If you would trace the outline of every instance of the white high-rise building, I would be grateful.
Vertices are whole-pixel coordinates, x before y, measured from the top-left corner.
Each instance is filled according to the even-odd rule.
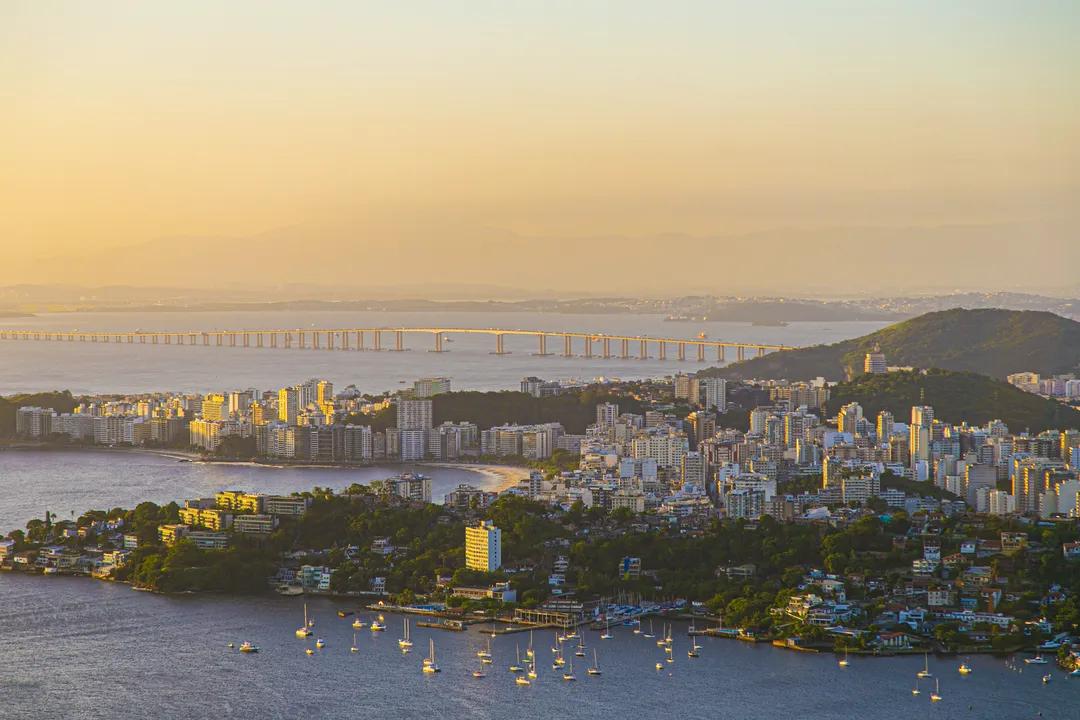
[[[433,418],[432,402],[429,398],[419,400],[400,400],[397,404],[397,426],[399,430],[430,430],[433,425]]]
[[[619,415],[619,409],[617,404],[611,403],[603,403],[596,406],[596,424],[601,427],[612,427]]]
[[[433,377],[431,378],[422,378],[414,381],[413,390],[414,397],[419,398],[427,398],[439,394],[451,392],[451,379],[446,377]]]
[[[492,572],[501,568],[501,530],[493,525],[490,521],[483,521],[478,525],[465,527],[466,553],[466,567],[473,570]]]
[[[699,403],[707,409],[711,409],[715,408],[717,412],[725,412],[726,408],[726,380],[719,378],[699,378],[698,383]]]

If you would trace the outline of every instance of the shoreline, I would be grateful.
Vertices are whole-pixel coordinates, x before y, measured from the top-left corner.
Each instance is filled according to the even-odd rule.
[[[495,492],[502,492],[515,486],[523,480],[529,480],[531,469],[527,467],[461,463],[419,462],[412,465],[423,467],[430,467],[456,469],[472,471],[493,480],[497,483]]]

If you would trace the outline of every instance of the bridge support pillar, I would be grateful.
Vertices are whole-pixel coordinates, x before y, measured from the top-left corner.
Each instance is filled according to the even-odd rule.
[[[592,345],[595,340],[591,337],[587,337],[584,339],[585,347],[584,358],[593,358],[593,350]]]
[[[533,354],[540,356],[547,356],[553,354],[547,352],[546,347],[546,335],[542,333],[537,334],[538,344],[538,352]]]
[[[512,354],[505,350],[504,343],[504,335],[501,333],[496,333],[495,337],[496,339],[496,350],[491,354],[501,355]]]
[[[741,362],[744,360],[745,348],[740,345],[737,349],[737,360]]]
[[[666,360],[666,343],[661,340],[658,344],[658,356],[660,360]]]
[[[395,331],[395,345],[394,352],[401,352],[405,350],[403,342],[403,337],[404,333],[401,331]]]
[[[364,333],[361,331],[356,331],[356,347],[357,351],[362,351],[365,349],[364,344]]]
[[[629,340],[625,339],[621,339],[621,353],[620,355],[621,359],[629,359]]]
[[[374,337],[373,342],[373,351],[381,351],[381,331],[376,330],[372,332]]]
[[[644,360],[648,360],[648,342],[645,340],[640,340],[640,348],[639,359]]]
[[[717,362],[722,364],[725,360],[725,354],[723,345],[717,345]]]
[[[602,340],[602,350],[604,359],[611,359],[610,344],[610,338],[604,337]]]
[[[342,331],[341,335],[342,343],[342,350],[350,350],[350,342],[349,335],[348,331]]]
[[[563,356],[568,358],[573,356],[572,347],[572,337],[569,335],[563,335],[564,343],[564,351]]]
[[[275,331],[274,333],[270,333],[269,337],[270,341],[270,348],[277,348],[277,334]]]
[[[681,342],[677,344],[678,356],[678,361],[685,361],[686,357],[685,347],[685,343]]]
[[[763,347],[758,347],[757,350],[757,357],[761,357],[765,355],[767,350]]]
[[[440,331],[434,333],[434,348],[429,352],[439,353],[446,352],[443,348],[443,339],[442,332]]]
[[[283,344],[285,349],[291,349],[292,345],[292,332],[286,331],[283,337]]]
[[[244,348],[250,347],[250,336],[248,333],[244,333],[242,337],[242,344]]]
[[[326,350],[335,350],[335,335],[333,331],[327,331],[327,337]]]
[[[697,346],[697,362],[705,362],[705,346],[700,343]]]
[[[196,345],[197,343],[197,335],[193,333],[189,335],[189,345]]]
[[[320,335],[318,331],[314,331],[312,334],[312,349],[320,349]]]
[[[255,334],[256,342],[256,347],[261,348],[264,346],[264,334],[260,332]]]

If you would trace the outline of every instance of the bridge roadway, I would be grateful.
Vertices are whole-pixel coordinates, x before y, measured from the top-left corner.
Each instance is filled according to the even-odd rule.
[[[452,334],[485,334],[495,336],[495,355],[511,354],[504,347],[505,336],[533,336],[538,342],[536,356],[555,355],[547,349],[548,339],[563,340],[563,357],[573,357],[575,341],[583,348],[582,357],[608,359],[649,359],[650,344],[655,348],[657,359],[667,359],[669,346],[675,347],[677,360],[686,361],[688,348],[696,351],[696,360],[703,362],[709,349],[715,350],[717,362],[724,362],[726,349],[735,350],[737,360],[745,359],[747,349],[761,357],[769,352],[793,349],[782,345],[731,342],[722,340],[663,338],[534,330],[483,328],[422,328],[389,327],[379,328],[268,330],[229,330],[185,332],[70,332],[0,329],[0,340],[25,340],[137,344],[194,345],[218,347],[239,347],[373,351],[405,351],[404,338],[405,334],[425,334],[433,337],[433,346],[429,352],[447,352],[444,342],[453,342],[445,336]],[[383,334],[393,334],[394,347],[383,347]],[[372,340],[370,345],[364,344],[367,336]],[[618,343],[617,351],[613,350],[613,343]],[[630,353],[636,345],[636,353]]]

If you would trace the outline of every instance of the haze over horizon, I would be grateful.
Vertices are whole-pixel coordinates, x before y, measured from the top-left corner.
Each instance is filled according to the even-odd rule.
[[[424,4],[245,2],[109,2],[55,6],[16,1],[0,8],[0,156],[0,284],[52,282],[207,287],[221,281],[212,267],[245,267],[255,284],[309,280],[360,287],[459,283],[626,295],[696,291],[796,294],[840,285],[856,290],[1033,288],[1046,281],[1047,267],[1071,267],[1080,259],[1080,83],[1080,4],[1051,0],[1029,3],[843,2],[529,3]]]

